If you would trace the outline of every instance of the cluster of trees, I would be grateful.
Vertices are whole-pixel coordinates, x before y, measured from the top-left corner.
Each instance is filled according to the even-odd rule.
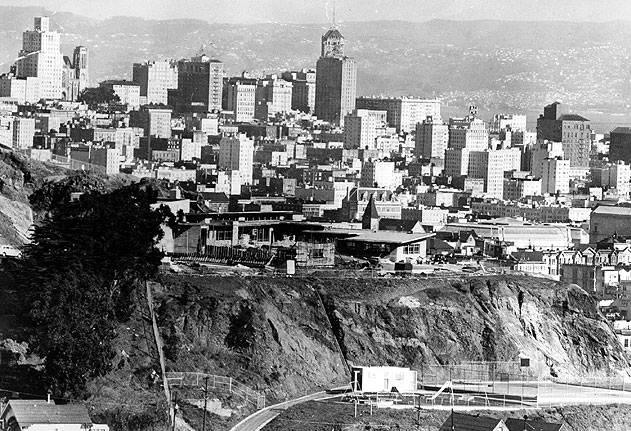
[[[104,87],[98,86],[100,87],[92,87],[86,88],[79,94],[78,101],[82,102],[88,105],[89,109],[95,110],[116,111],[122,111],[126,110],[126,105],[121,103],[120,98],[111,88]]]
[[[138,183],[111,191],[103,190],[100,183],[87,177],[80,177],[56,184],[49,184],[34,197],[35,202],[46,215],[34,229],[31,243],[26,249],[16,277],[25,293],[25,310],[29,318],[35,352],[45,358],[45,371],[55,394],[80,394],[88,380],[108,373],[115,353],[113,345],[119,323],[127,320],[134,309],[134,295],[147,279],[156,275],[162,256],[156,245],[163,234],[161,225],[165,219],[173,217],[167,209],[153,210],[150,205],[156,201],[157,191],[150,183]],[[76,182],[95,187],[73,202],[69,202],[70,191],[76,191]]]

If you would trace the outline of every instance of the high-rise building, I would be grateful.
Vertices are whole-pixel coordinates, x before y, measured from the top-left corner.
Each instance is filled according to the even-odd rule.
[[[25,149],[33,147],[33,138],[35,134],[35,118],[15,117],[13,121],[13,148],[18,149]]]
[[[90,163],[103,167],[105,170],[105,174],[110,175],[120,173],[120,153],[116,148],[102,147],[90,147]]]
[[[457,177],[467,175],[469,163],[469,156],[470,150],[466,148],[446,148],[445,153],[444,172],[446,176]]]
[[[553,194],[559,193],[561,194],[565,194],[569,193],[570,161],[559,158],[547,158],[541,162],[542,193]]]
[[[631,127],[616,127],[610,134],[609,159],[610,161],[615,162],[621,160],[631,165]]]
[[[36,77],[27,77],[19,78],[10,74],[6,74],[1,76],[0,77],[0,97],[5,97],[15,99],[20,104],[24,104],[28,103],[32,104],[38,102],[41,98],[40,83],[40,79]]]
[[[484,181],[484,191],[487,196],[495,198],[502,199],[504,191],[504,173],[508,171],[519,170],[521,163],[521,152],[515,148],[478,151],[471,151],[469,155],[468,173],[468,177],[473,178],[482,178]]]
[[[440,101],[433,99],[425,99],[410,97],[359,97],[356,101],[356,107],[360,109],[383,110],[387,111],[387,117],[388,125],[395,127],[397,132],[409,133],[415,130],[417,124],[423,121],[429,116],[437,120],[441,118],[440,107]]]
[[[449,127],[438,118],[429,116],[421,123],[417,123],[416,127],[415,144],[415,155],[420,158],[427,160],[434,158],[444,159],[449,139]]]
[[[535,144],[530,150],[530,161],[529,165],[532,175],[536,177],[543,177],[543,168],[542,161],[549,158],[553,159],[556,158],[564,158],[564,155],[562,143],[558,142],[545,141]]]
[[[579,115],[567,113],[567,109],[558,102],[555,102],[544,107],[544,113],[537,119],[537,138],[558,142],[562,142],[564,154],[564,158],[569,160],[572,168],[589,168],[589,155],[591,147],[591,125],[589,120]]]
[[[489,136],[485,122],[477,118],[471,117],[467,117],[463,119],[450,118],[449,127],[449,148],[459,149],[466,148],[472,151],[483,151],[489,148]]]
[[[137,111],[132,111],[130,114],[130,126],[142,128],[144,131],[145,136],[150,136],[158,138],[170,138],[172,133],[171,126],[171,117],[172,109],[157,108],[146,106]]]
[[[219,169],[233,170],[237,170],[240,176],[242,185],[252,185],[253,174],[254,143],[252,139],[248,138],[242,133],[235,137],[223,137],[220,142],[220,147],[218,165]]]
[[[178,73],[178,81],[175,106],[177,110],[184,112],[213,111],[221,111],[222,103],[224,66],[222,62],[211,58],[205,55],[201,55],[187,60],[181,60],[177,63]]]
[[[41,97],[48,99],[62,99],[62,78],[64,61],[60,49],[60,34],[54,31],[50,31],[49,17],[34,17],[34,30],[28,30],[23,33],[23,44],[16,65],[16,75],[21,78],[28,77],[39,77]]]
[[[344,146],[348,149],[365,149],[372,150],[376,149],[376,139],[378,134],[378,130],[384,127],[386,123],[386,111],[378,111],[359,109],[355,109],[352,114],[346,115],[344,122]]]
[[[291,109],[307,113],[313,112],[315,108],[316,74],[315,69],[304,69],[300,71],[283,72],[282,76],[284,80],[291,81],[293,85],[292,90],[292,102]]]
[[[357,68],[354,59],[345,56],[343,52],[344,38],[336,28],[332,28],[322,36],[321,56],[317,62],[316,73],[315,116],[320,119],[344,127],[344,117],[355,109]]]
[[[591,175],[593,184],[598,187],[604,187],[616,189],[619,198],[627,199],[629,198],[631,175],[631,167],[623,161],[620,160],[614,163],[609,163],[604,166],[591,168]]]
[[[72,61],[75,72],[75,76],[79,82],[79,91],[81,91],[89,86],[88,57],[88,51],[87,47],[83,46],[76,46],[73,52],[73,57]]]
[[[140,86],[141,105],[148,104],[162,104],[166,105],[168,102],[168,89],[178,89],[178,72],[177,63],[169,60],[163,60],[161,61],[148,61],[144,63],[135,63],[133,66],[133,81]]]
[[[293,86],[292,82],[280,78],[276,75],[270,75],[264,79],[258,80],[255,95],[255,117],[260,120],[265,121],[279,113],[279,114],[290,112],[292,108],[292,90]]]
[[[234,112],[235,121],[240,122],[250,122],[255,118],[256,95],[256,80],[247,78],[231,78],[227,81],[224,92],[226,96],[225,109]]]

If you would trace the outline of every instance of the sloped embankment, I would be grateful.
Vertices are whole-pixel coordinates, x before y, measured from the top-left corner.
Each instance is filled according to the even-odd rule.
[[[407,366],[419,369],[427,365],[457,363],[468,361],[517,361],[520,355],[527,357],[545,374],[550,372],[550,364],[559,377],[622,372],[630,363],[607,323],[597,309],[594,301],[580,288],[534,278],[501,276],[466,278],[448,281],[404,279],[331,280],[252,277],[191,277],[169,276],[162,281],[165,290],[158,296],[160,323],[165,340],[169,367],[174,370],[205,370],[233,376],[277,399],[297,396],[314,389],[349,382],[346,364]]]

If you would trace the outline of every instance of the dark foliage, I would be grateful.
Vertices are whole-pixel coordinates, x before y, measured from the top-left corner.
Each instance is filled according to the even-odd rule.
[[[97,87],[85,88],[79,95],[79,101],[87,104],[90,109],[97,110],[103,108],[118,107],[120,104],[120,99],[111,88],[102,87]]]
[[[136,184],[104,194],[94,191],[85,194],[76,202],[60,202],[61,197],[54,197],[47,207],[51,214],[35,227],[31,244],[25,249],[25,258],[18,277],[26,292],[26,311],[30,319],[37,353],[45,357],[46,373],[56,394],[79,394],[89,379],[105,374],[109,371],[114,353],[112,345],[118,323],[127,320],[134,308],[133,293],[147,279],[155,276],[162,254],[155,246],[162,234],[160,226],[165,216],[160,210],[154,211],[150,206],[156,199],[156,192],[148,184]]]

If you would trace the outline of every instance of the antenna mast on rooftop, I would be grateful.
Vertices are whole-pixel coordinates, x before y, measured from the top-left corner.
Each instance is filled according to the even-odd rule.
[[[337,27],[336,18],[336,0],[333,0],[333,4],[332,19],[332,28],[336,28]]]

